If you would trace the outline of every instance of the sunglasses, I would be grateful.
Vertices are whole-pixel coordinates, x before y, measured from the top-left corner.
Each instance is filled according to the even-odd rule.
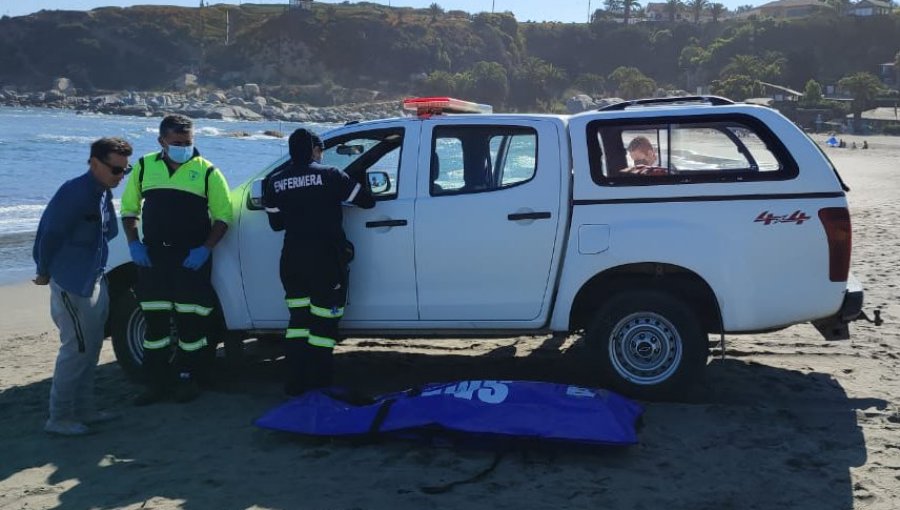
[[[127,175],[131,172],[133,167],[130,164],[124,167],[112,165],[105,161],[100,160],[103,164],[111,169],[112,175],[119,175],[123,174]]]

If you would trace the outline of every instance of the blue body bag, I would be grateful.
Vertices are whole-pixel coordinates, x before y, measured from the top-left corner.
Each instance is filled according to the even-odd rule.
[[[524,381],[487,381],[473,380],[426,385],[417,389],[383,395],[366,401],[333,389],[310,391],[269,411],[255,422],[259,427],[316,436],[427,438],[442,434],[487,439],[533,439],[603,445],[629,445],[637,443],[636,423],[643,411],[640,405],[610,391],[559,384]]]

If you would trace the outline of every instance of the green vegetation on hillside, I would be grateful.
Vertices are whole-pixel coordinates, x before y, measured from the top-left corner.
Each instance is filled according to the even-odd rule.
[[[54,77],[67,76],[81,89],[165,90],[179,74],[195,73],[204,86],[223,87],[252,82],[278,90],[283,97],[325,103],[338,100],[331,91],[352,88],[372,89],[391,94],[455,94],[508,109],[559,109],[563,97],[574,92],[630,98],[655,94],[658,89],[695,91],[698,86],[712,86],[713,91],[739,100],[764,93],[758,79],[803,91],[811,79],[821,86],[862,82],[847,79],[859,72],[878,73],[878,65],[896,60],[900,46],[900,16],[845,17],[829,13],[791,21],[767,19],[732,20],[698,23],[687,21],[648,22],[626,25],[597,15],[592,24],[520,23],[510,14],[446,12],[436,5],[429,9],[390,8],[376,3],[314,4],[312,11],[286,9],[283,5],[210,6],[201,9],[168,7],[101,8],[89,12],[45,11],[29,16],[0,19],[0,84],[47,89]],[[226,10],[230,28],[226,43]]]

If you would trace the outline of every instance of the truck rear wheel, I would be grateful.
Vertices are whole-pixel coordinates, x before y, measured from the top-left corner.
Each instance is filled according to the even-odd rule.
[[[603,375],[616,390],[633,397],[654,400],[677,399],[690,384],[701,375],[708,357],[708,339],[697,316],[685,303],[668,293],[660,291],[626,291],[611,298],[601,307],[586,334],[587,342]]]
[[[130,379],[137,381],[142,380],[143,342],[146,330],[146,321],[137,299],[132,290],[128,288],[119,293],[111,302],[110,317],[109,317],[113,348],[118,362]]]

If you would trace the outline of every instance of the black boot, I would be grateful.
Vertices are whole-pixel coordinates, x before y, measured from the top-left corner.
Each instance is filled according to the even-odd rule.
[[[200,387],[189,371],[180,373],[174,392],[174,400],[179,403],[186,403],[195,400],[201,393]]]
[[[146,350],[144,358],[144,369],[147,386],[142,393],[136,396],[132,403],[136,406],[145,406],[160,402],[170,397],[171,377],[168,361],[170,351],[166,350],[160,351],[154,351]]]
[[[286,340],[285,349],[285,358],[284,393],[289,396],[294,397],[302,394],[309,389],[309,375],[307,371],[308,358],[310,347],[304,339],[298,340]]]

